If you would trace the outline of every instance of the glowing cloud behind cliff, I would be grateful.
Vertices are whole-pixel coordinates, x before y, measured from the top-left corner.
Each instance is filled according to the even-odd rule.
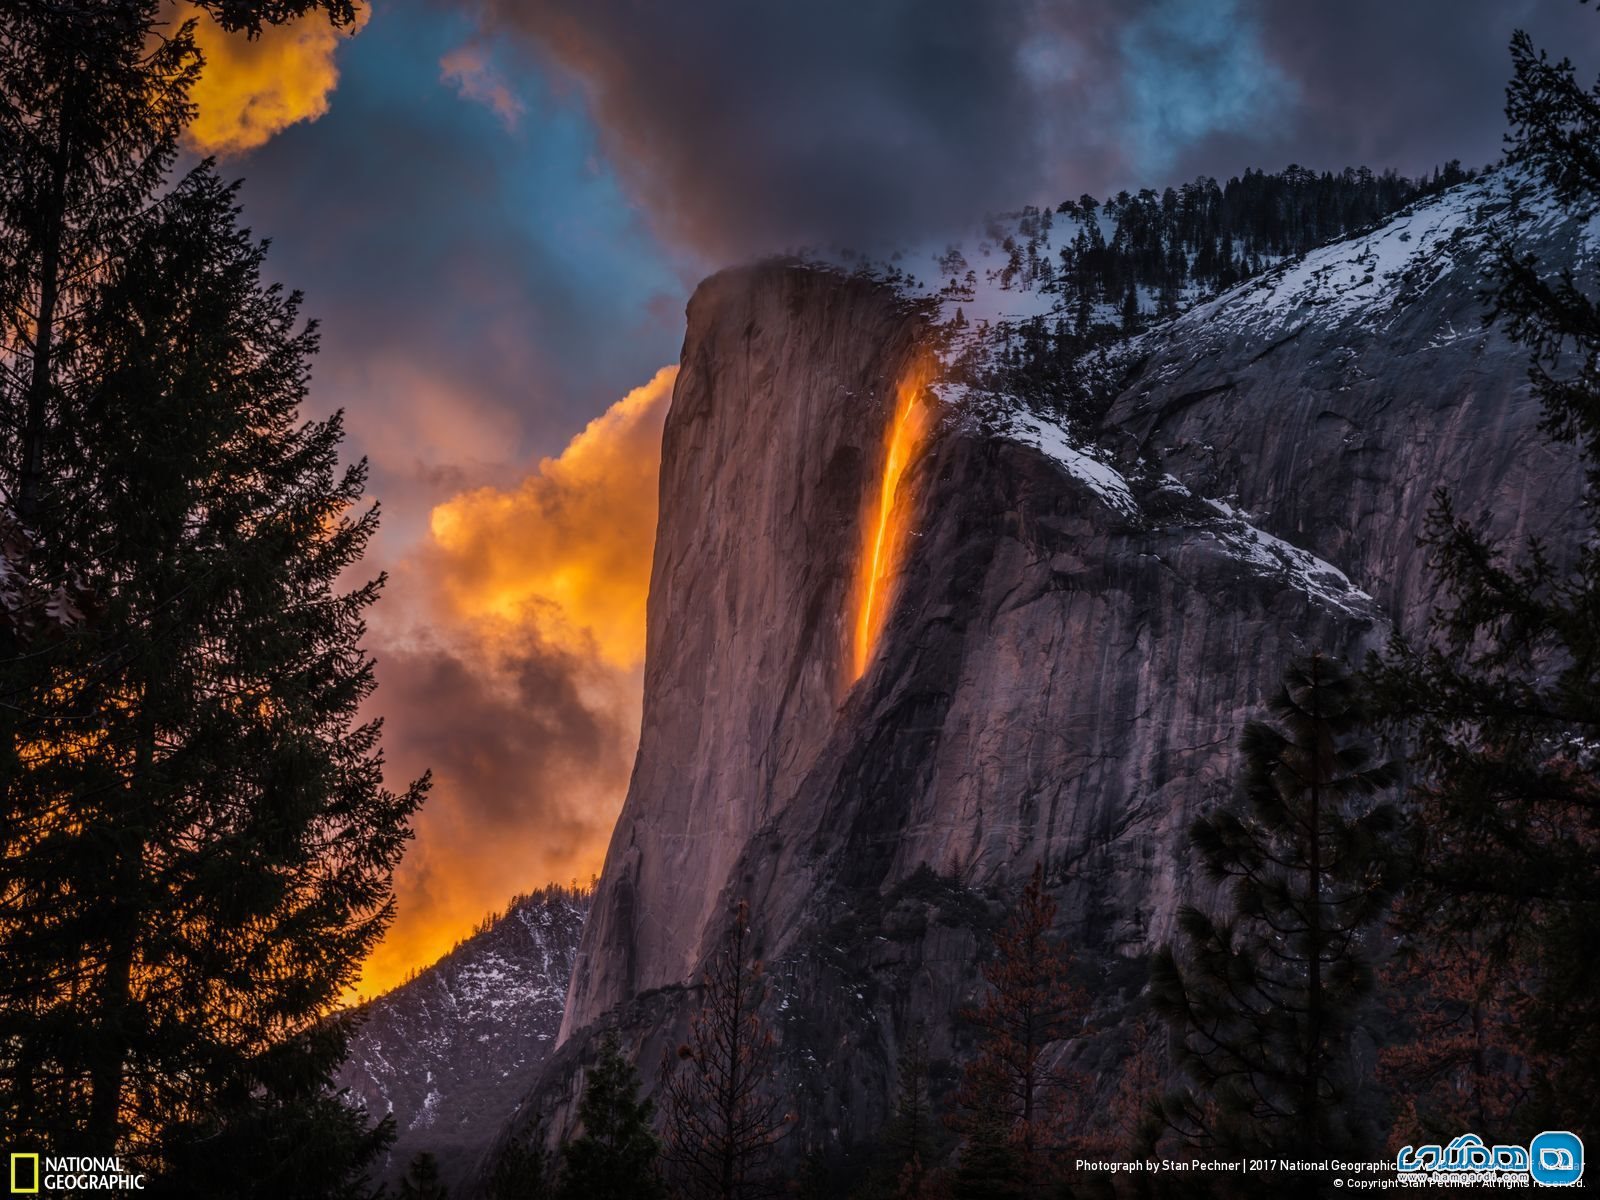
[[[225,31],[208,15],[181,2],[176,9],[177,19],[196,19],[196,39],[206,66],[191,95],[198,112],[186,135],[191,148],[206,154],[235,155],[261,146],[282,130],[298,122],[316,120],[327,112],[340,74],[334,57],[342,41],[366,24],[371,9],[359,7],[354,29],[337,30],[317,12],[283,26],[266,26],[256,39]]]
[[[678,368],[664,368],[597,418],[554,459],[548,458],[513,491],[482,487],[435,507],[431,517],[432,557],[441,568],[435,575],[449,617],[470,622],[488,635],[507,626],[535,628],[544,640],[573,653],[590,654],[618,670],[632,670],[643,660],[646,601],[650,568],[650,542],[655,528],[661,427]]]
[[[656,518],[661,433],[677,369],[669,366],[621,399],[514,487],[469,490],[434,507],[428,540],[397,571],[397,583],[424,601],[412,628],[384,631],[378,664],[391,767],[397,779],[433,769],[436,789],[416,821],[417,837],[397,876],[397,921],[365,967],[359,990],[370,995],[399,983],[410,970],[437,959],[510,896],[550,880],[586,879],[598,871],[624,794],[638,736],[647,596]]]

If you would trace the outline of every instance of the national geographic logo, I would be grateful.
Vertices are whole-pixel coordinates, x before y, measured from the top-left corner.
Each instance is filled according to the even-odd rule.
[[[126,1170],[120,1157],[42,1156],[36,1152],[11,1152],[9,1182],[11,1195],[28,1195],[57,1193],[144,1191],[146,1178],[145,1174]]]

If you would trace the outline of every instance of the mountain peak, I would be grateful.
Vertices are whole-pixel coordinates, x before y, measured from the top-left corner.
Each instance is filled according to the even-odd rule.
[[[486,1144],[533,1082],[556,1040],[577,945],[592,898],[588,891],[554,885],[516,899],[438,962],[357,1010],[360,1022],[337,1082],[375,1117],[392,1115],[398,1136],[389,1154],[389,1172],[398,1175],[417,1151],[434,1153],[446,1184],[456,1185],[469,1178]]]

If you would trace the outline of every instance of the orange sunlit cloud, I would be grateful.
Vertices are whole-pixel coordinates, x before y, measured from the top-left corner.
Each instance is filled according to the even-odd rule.
[[[642,661],[651,546],[655,526],[660,435],[677,368],[665,367],[595,420],[556,459],[547,459],[513,491],[484,488],[462,494],[432,510],[431,533],[440,570],[436,575],[448,618],[488,631],[504,624],[532,624],[546,640],[577,654],[592,653],[612,667],[630,671]]]
[[[638,737],[646,604],[656,518],[661,433],[676,373],[670,366],[620,400],[513,488],[465,491],[433,509],[428,540],[397,573],[397,587],[422,600],[424,620],[380,645],[378,707],[386,717],[386,745],[395,780],[434,770],[435,790],[416,821],[416,837],[396,877],[398,912],[395,925],[366,964],[357,992],[376,995],[444,954],[484,916],[521,891],[598,873],[625,790]]]
[[[282,26],[267,25],[256,39],[225,31],[208,15],[179,0],[177,17],[197,20],[196,39],[206,65],[191,94],[198,113],[185,134],[190,145],[201,153],[222,155],[239,154],[264,144],[280,131],[297,122],[315,120],[326,113],[339,76],[335,55],[341,41],[363,26],[371,12],[368,6],[359,7],[354,27],[338,30],[317,12]]]

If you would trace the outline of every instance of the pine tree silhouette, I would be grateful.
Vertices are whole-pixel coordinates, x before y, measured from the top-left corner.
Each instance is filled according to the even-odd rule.
[[[563,1147],[560,1184],[556,1194],[563,1200],[654,1200],[666,1194],[659,1172],[660,1142],[651,1126],[654,1102],[638,1097],[639,1080],[633,1065],[622,1057],[615,1035],[607,1033],[601,1041],[598,1061],[588,1074],[579,1111],[582,1133]]]
[[[1374,986],[1375,935],[1401,879],[1397,809],[1374,798],[1398,778],[1393,764],[1371,766],[1363,702],[1352,678],[1334,659],[1317,653],[1291,664],[1269,708],[1277,723],[1251,722],[1240,739],[1244,763],[1244,802],[1199,818],[1189,838],[1210,879],[1227,886],[1228,917],[1220,921],[1192,906],[1179,911],[1183,956],[1169,946],[1155,955],[1151,976],[1153,1004],[1172,1029],[1178,1062],[1194,1084],[1169,1095],[1160,1105],[1164,1121],[1180,1138],[1224,1155],[1321,1155],[1358,1148],[1364,1133],[1353,1124],[1355,1081],[1349,1063],[1349,1036]]]
[[[170,1178],[171,1195],[356,1195],[389,1134],[328,1091],[347,1041],[336,1003],[392,915],[391,880],[425,783],[395,794],[383,788],[378,726],[362,713],[374,685],[361,622],[382,583],[343,584],[376,528],[376,511],[364,510],[365,466],[339,467],[340,420],[301,421],[315,332],[300,320],[298,298],[262,281],[264,248],[239,227],[237,194],[204,163],[177,181],[169,177],[198,65],[190,27],[170,28],[158,3],[124,0],[101,4],[0,4],[0,122],[9,152],[0,180],[0,356],[0,481],[30,533],[25,568],[45,589],[84,597],[80,615],[43,634],[24,623],[0,623],[0,1124],[14,1135],[87,1153],[121,1153]],[[271,19],[270,6],[239,4],[236,13]]]
[[[930,1200],[938,1191],[936,1164],[941,1152],[939,1123],[935,1120],[928,1084],[928,1064],[925,1036],[919,1028],[904,1044],[897,1067],[897,1090],[895,1107],[883,1132],[881,1156],[860,1196],[865,1200]]]
[[[545,1144],[545,1131],[543,1122],[537,1115],[528,1126],[501,1147],[488,1174],[486,1191],[490,1200],[551,1200],[555,1190],[555,1166]]]
[[[981,970],[989,991],[978,1006],[962,1011],[962,1019],[978,1029],[978,1052],[966,1068],[956,1100],[962,1111],[953,1124],[963,1136],[962,1167],[957,1176],[957,1195],[1009,1194],[972,1190],[981,1175],[994,1175],[992,1186],[999,1186],[1014,1173],[1025,1195],[1048,1175],[1052,1154],[1062,1144],[1064,1106],[1075,1081],[1049,1065],[1050,1053],[1081,1030],[1088,1006],[1084,993],[1069,982],[1070,957],[1052,932],[1057,905],[1045,889],[1042,863],[1037,865],[1009,917],[995,935],[995,956]]]
[[[1422,954],[1437,939],[1444,954],[1465,935],[1476,940],[1502,987],[1529,994],[1524,1016],[1530,1051],[1541,1061],[1534,1104],[1519,1118],[1526,1128],[1559,1127],[1575,1113],[1600,1111],[1600,855],[1600,515],[1592,499],[1600,488],[1600,304],[1593,256],[1573,270],[1555,272],[1521,250],[1513,219],[1497,262],[1492,314],[1530,353],[1530,379],[1544,409],[1543,430],[1553,441],[1576,447],[1588,483],[1587,531],[1571,545],[1552,545],[1536,536],[1519,548],[1500,547],[1456,511],[1447,492],[1437,492],[1425,540],[1446,601],[1432,616],[1427,641],[1395,640],[1377,678],[1388,712],[1411,726],[1420,776],[1419,869],[1404,933]],[[1508,89],[1509,161],[1550,188],[1559,204],[1582,219],[1600,202],[1600,92],[1580,86],[1570,62],[1553,63],[1520,31],[1512,40],[1514,76]]]
[[[433,1155],[427,1152],[419,1152],[412,1160],[405,1175],[400,1182],[399,1200],[448,1200],[449,1192],[440,1180],[437,1163]]]
[[[665,1156],[669,1178],[678,1191],[692,1200],[750,1200],[778,1194],[783,1188],[772,1167],[776,1143],[788,1132],[791,1120],[775,1087],[773,1072],[774,1036],[759,1014],[768,990],[761,963],[752,957],[749,905],[741,899],[734,910],[727,938],[704,972],[702,1006],[691,1020],[689,1039],[663,1066],[666,1119]]]

